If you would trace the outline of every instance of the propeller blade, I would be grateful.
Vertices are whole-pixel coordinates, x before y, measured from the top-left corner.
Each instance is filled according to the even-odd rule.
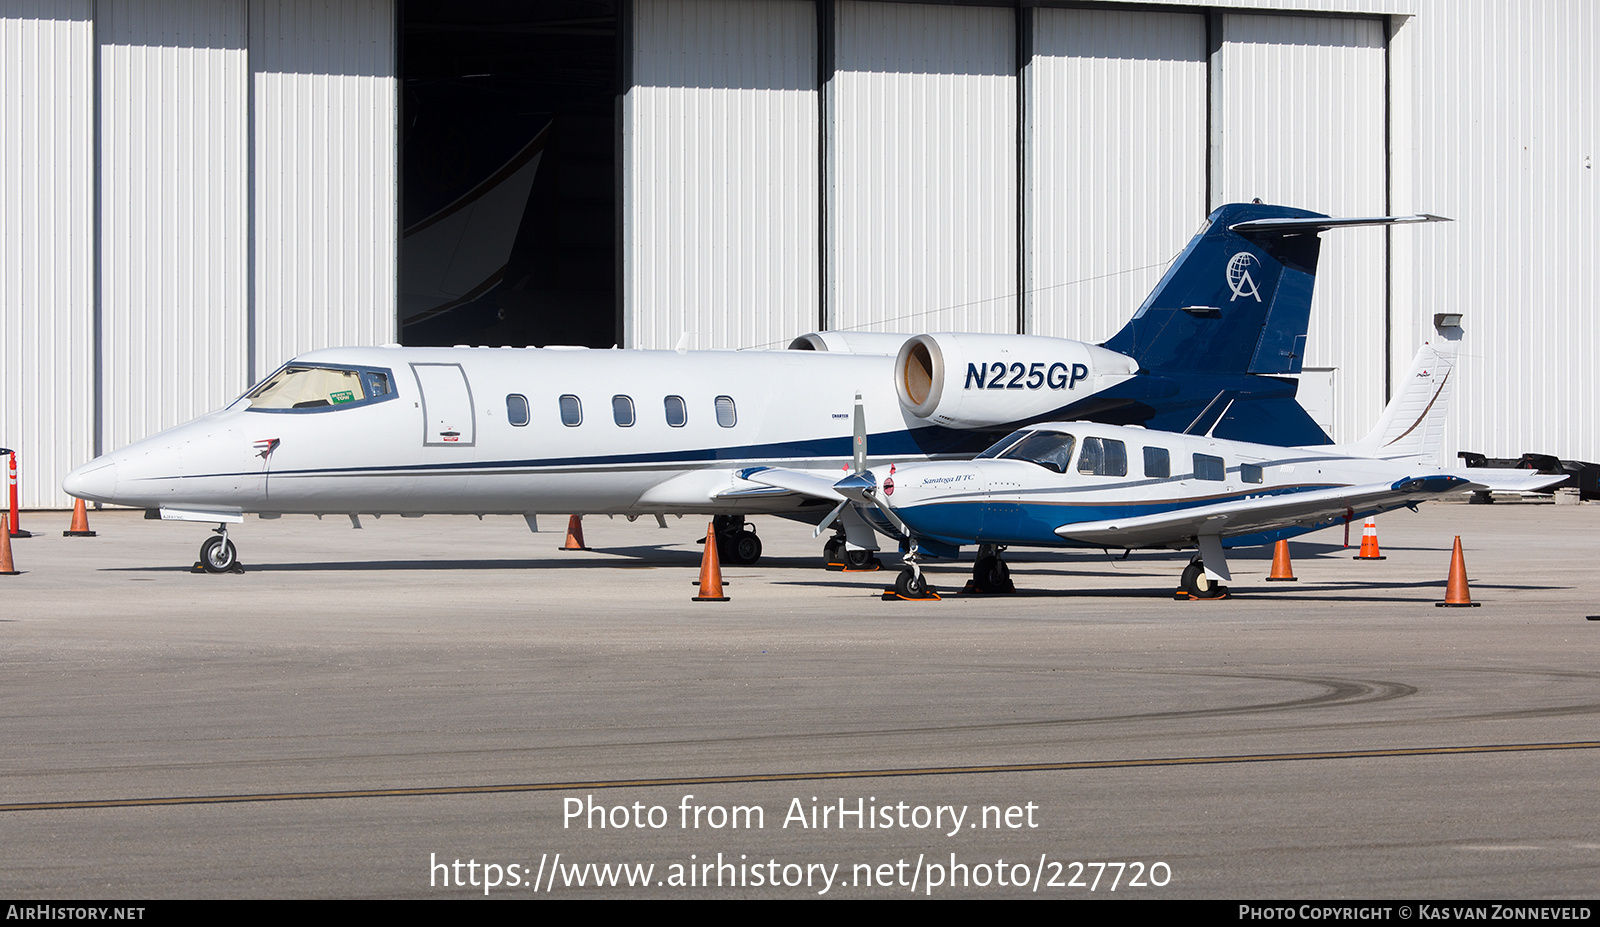
[[[817,525],[812,534],[813,539],[817,538],[824,531],[836,520],[844,508],[850,504],[850,500],[846,499],[833,508],[823,520]]]
[[[866,469],[867,461],[866,431],[862,395],[858,390],[855,395],[854,416],[853,469],[854,473],[861,473]]]

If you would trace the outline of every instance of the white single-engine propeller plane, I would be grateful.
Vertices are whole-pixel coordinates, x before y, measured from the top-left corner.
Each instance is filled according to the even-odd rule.
[[[237,552],[226,531],[250,512],[269,518],[288,513],[361,515],[492,514],[577,514],[713,515],[722,556],[738,563],[755,563],[762,545],[743,517],[758,512],[812,520],[831,504],[804,493],[741,478],[754,465],[826,472],[851,459],[852,396],[858,394],[879,431],[871,436],[875,464],[968,458],[1028,422],[1086,419],[1180,432],[1200,418],[1214,437],[1313,445],[1329,440],[1295,400],[1322,230],[1434,220],[1431,216],[1338,219],[1276,205],[1232,204],[1214,212],[1126,326],[1103,345],[1040,336],[957,333],[906,335],[816,332],[783,351],[668,351],[381,347],[326,349],[299,356],[222,410],[97,458],[66,476],[64,490],[81,499],[158,510],[162,518],[220,525],[201,550],[201,565],[214,573],[237,568]],[[850,508],[827,551],[865,565],[878,547],[876,531]]]
[[[1120,549],[1197,549],[1198,554],[1183,573],[1179,590],[1196,599],[1224,596],[1230,578],[1225,548],[1266,544],[1452,493],[1473,490],[1536,491],[1563,478],[1520,470],[1446,470],[1437,466],[1460,328],[1442,328],[1439,344],[1422,347],[1402,387],[1369,435],[1353,445],[1288,448],[1218,439],[1205,430],[1182,434],[1085,422],[1044,423],[1017,430],[968,462],[912,463],[877,477],[858,460],[856,472],[835,482],[807,472],[752,469],[743,478],[854,505],[887,533],[903,538],[908,552],[894,591],[904,598],[935,598],[919,568],[922,558],[954,558],[962,545],[979,545],[972,584],[978,591],[1005,592],[1013,589],[1001,552],[1011,546]]]

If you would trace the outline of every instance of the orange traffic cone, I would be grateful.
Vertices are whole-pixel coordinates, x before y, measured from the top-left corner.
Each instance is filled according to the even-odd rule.
[[[720,602],[729,601],[728,597],[722,595],[722,581],[720,571],[720,563],[715,535],[715,526],[712,522],[708,527],[708,532],[704,545],[700,575],[698,583],[700,594],[692,598],[692,601],[701,601]]]
[[[1436,607],[1479,607],[1480,603],[1471,602],[1460,537],[1456,535],[1448,577],[1446,597],[1444,601],[1435,603]]]
[[[585,551],[590,550],[584,543],[581,521],[581,515],[570,515],[565,544],[557,550],[568,551]]]
[[[1271,571],[1267,581],[1297,581],[1297,577],[1293,576],[1288,545],[1286,540],[1280,540],[1275,543]]]
[[[81,499],[76,499],[70,528],[62,533],[64,537],[96,537],[96,532],[90,530],[87,519],[85,502]]]
[[[1359,553],[1352,559],[1359,560],[1382,560],[1387,558],[1381,555],[1377,535],[1375,521],[1370,518],[1365,523]]]
[[[19,575],[19,571],[15,571],[10,539],[9,520],[9,514],[0,514],[0,575]]]

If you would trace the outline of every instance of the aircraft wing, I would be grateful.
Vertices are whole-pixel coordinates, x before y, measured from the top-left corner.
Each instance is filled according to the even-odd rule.
[[[836,502],[843,502],[846,498],[833,487],[839,480],[838,471],[816,471],[766,467],[754,467],[738,471],[737,476],[743,480],[786,491]]]
[[[1490,488],[1488,483],[1449,474],[1434,474],[1427,476],[1380,483],[1239,499],[1134,517],[1062,525],[1054,532],[1063,539],[1119,547],[1163,544],[1178,539],[1214,535],[1225,538],[1323,522],[1332,523],[1351,511],[1359,512],[1390,509],[1447,493]],[[1557,482],[1564,477],[1522,473],[1523,479],[1517,481],[1517,488],[1531,490]],[[1501,479],[1492,479],[1494,486],[1502,485]],[[1517,471],[1496,471],[1504,475]]]

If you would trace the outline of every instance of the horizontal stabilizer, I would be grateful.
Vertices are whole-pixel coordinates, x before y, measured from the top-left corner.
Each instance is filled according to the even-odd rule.
[[[1469,485],[1462,488],[1475,491],[1520,492],[1538,492],[1545,491],[1568,478],[1568,473],[1547,474],[1525,469],[1469,468],[1455,471],[1455,475],[1471,481]]]
[[[1414,215],[1361,218],[1340,218],[1324,217],[1311,219],[1297,218],[1272,218],[1244,221],[1229,226],[1230,230],[1249,237],[1253,233],[1269,232],[1283,234],[1291,232],[1313,231],[1318,232],[1339,228],[1454,221],[1448,218],[1430,214],[1416,214]]]

